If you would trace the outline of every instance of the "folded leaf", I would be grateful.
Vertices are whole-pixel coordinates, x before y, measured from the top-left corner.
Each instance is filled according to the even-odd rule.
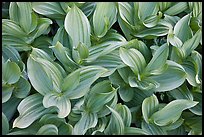
[[[32,9],[39,14],[55,19],[61,19],[65,17],[65,13],[58,2],[32,2]]]
[[[35,134],[38,135],[58,135],[58,129],[55,125],[51,124],[47,124],[43,126],[38,130],[39,131]]]
[[[99,2],[98,4],[97,2],[96,8],[93,14],[93,24],[94,34],[98,37],[100,38],[104,36],[110,28],[116,21],[117,9],[116,4],[113,2],[107,3]]]
[[[3,112],[2,113],[2,135],[7,135],[5,134],[9,133],[9,123],[7,118]]]
[[[192,33],[191,29],[189,25],[190,19],[190,14],[187,14],[187,15],[180,19],[176,24],[174,28],[174,32],[175,36],[177,36],[184,44],[184,42],[192,37]]]
[[[26,128],[32,124],[35,121],[41,117],[45,114],[54,112],[53,109],[48,109],[44,108],[42,102],[43,98],[44,97],[37,93],[32,95],[31,95],[22,100],[18,106],[19,116],[14,120],[13,124],[13,128],[15,127],[22,128]]]
[[[46,94],[43,99],[43,105],[46,109],[47,108],[54,106],[58,108],[57,110],[58,114],[59,119],[60,118],[63,118],[67,116],[68,116],[69,112],[70,114],[71,108],[71,103],[68,97],[64,96],[65,95],[50,94]]]
[[[20,78],[21,72],[19,66],[14,62],[10,62],[12,61],[8,60],[4,63],[2,63],[2,80],[3,84],[9,83],[7,84],[13,84],[17,82]]]
[[[158,71],[156,70],[161,69],[165,66],[167,58],[168,58],[169,50],[169,48],[167,44],[163,44],[162,46],[157,49],[153,56],[153,57],[147,65],[145,69],[146,72],[147,70],[147,74],[149,72],[151,74],[155,72],[153,71]]]
[[[155,90],[158,92],[172,90],[178,87],[183,84],[186,78],[186,73],[183,67],[180,65],[172,61],[168,60],[167,61],[168,67],[165,72],[159,75],[151,76],[149,77],[154,80],[158,83],[159,83],[159,88],[158,86]]]
[[[104,132],[106,133],[104,134],[111,135],[120,135],[124,134],[124,130],[125,126],[122,118],[118,112],[110,107],[107,106],[107,107],[111,112],[111,117],[108,125]]]
[[[175,15],[176,15],[182,12],[188,8],[188,6],[187,2],[178,2],[172,6],[165,11],[164,13],[172,16]]]
[[[188,109],[196,105],[197,104],[199,103],[194,101],[183,99],[178,99],[180,100],[176,100],[172,101],[163,108],[160,110],[154,113],[150,118],[156,125],[160,126],[164,126],[175,122],[180,118],[182,111],[185,111],[183,110]]]
[[[3,86],[2,89],[2,103],[5,103],[6,102],[11,98],[14,87],[10,86],[12,87]]]
[[[31,87],[30,83],[24,78],[22,77],[21,76],[18,82],[14,84],[15,87],[13,91],[15,96],[18,98],[24,98],[29,95]]]
[[[76,135],[84,135],[88,129],[92,128],[96,126],[98,121],[98,118],[96,113],[92,113],[82,112],[82,116],[80,120],[76,123],[73,129],[73,134]]]
[[[145,67],[146,66],[146,62],[144,57],[138,50],[134,49],[130,49],[128,50],[124,48],[120,48],[119,54],[120,52],[120,57],[125,64],[130,67],[131,67],[131,68],[136,75],[141,73]]]
[[[80,42],[84,44],[88,47],[90,47],[91,44],[90,39],[90,25],[89,21],[82,11],[76,6],[74,4],[73,6],[69,12],[67,13],[64,24],[65,28],[65,29],[70,37],[71,37],[72,42],[71,43],[73,49],[76,49],[79,43]]]
[[[149,123],[149,119],[153,113],[157,111],[158,109],[158,107],[159,103],[157,98],[153,93],[153,95],[149,97],[144,99],[142,103],[142,111],[143,117],[146,123]]]

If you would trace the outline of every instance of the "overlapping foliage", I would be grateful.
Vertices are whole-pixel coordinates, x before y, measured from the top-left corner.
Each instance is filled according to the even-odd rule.
[[[141,135],[193,135],[202,134],[202,19],[202,2],[196,2],[85,2],[12,2],[3,4],[2,11],[2,124],[2,134],[13,135],[23,135],[27,134],[38,135]]]

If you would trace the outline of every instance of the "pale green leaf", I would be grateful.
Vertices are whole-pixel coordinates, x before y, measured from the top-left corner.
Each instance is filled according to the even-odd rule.
[[[71,37],[72,42],[71,43],[73,49],[77,48],[77,47],[79,43],[80,42],[84,44],[88,47],[90,47],[91,44],[90,39],[90,25],[89,21],[82,11],[76,6],[74,4],[73,6],[69,12],[67,13],[64,24],[65,28],[65,29],[70,37]]]
[[[51,124],[47,124],[43,126],[38,130],[39,131],[35,134],[38,135],[58,135],[58,129],[55,125]]]
[[[14,87],[13,86],[9,87],[7,86],[3,86],[2,89],[2,103],[5,103],[6,102],[11,98],[13,90],[14,90]]]
[[[37,93],[26,97],[26,98],[21,101],[17,108],[19,113],[19,116],[14,120],[13,124],[13,128],[16,127],[21,128],[25,128],[29,126],[35,121],[41,117],[45,114],[48,113],[52,113],[53,111],[53,109],[48,109],[44,108],[42,102],[43,98],[44,97]]]
[[[43,99],[43,106],[46,108],[48,108],[53,106],[57,107],[58,116],[59,118],[63,118],[67,116],[68,116],[69,112],[70,114],[71,108],[71,103],[68,97],[60,94],[59,95],[57,94],[51,94],[49,93],[45,95]]]
[[[142,111],[143,117],[146,123],[149,123],[149,119],[153,113],[157,111],[158,109],[159,102],[156,96],[153,94],[153,95],[149,97],[144,99],[142,103]]]
[[[84,135],[88,129],[95,127],[97,125],[98,119],[97,114],[95,113],[82,112],[82,116],[80,120],[76,123],[73,129],[73,135]]]
[[[124,134],[125,135],[148,135],[150,134],[142,129],[133,127],[125,127]]]
[[[116,21],[117,10],[116,3],[112,2],[108,3],[100,2],[98,2],[96,6],[96,8],[93,14],[93,24],[94,34],[98,37],[100,38],[104,36],[110,28]]]
[[[183,111],[192,107],[196,105],[197,104],[199,103],[194,101],[183,99],[178,99],[180,100],[176,100],[172,101],[163,108],[160,110],[154,113],[150,118],[154,123],[160,126],[164,126],[175,122],[179,119],[182,113],[182,111]]]
[[[9,133],[9,123],[7,118],[3,112],[2,113],[2,135],[7,135],[5,134]]]
[[[178,2],[172,6],[165,11],[164,13],[172,16],[175,15],[176,15],[184,11],[188,8],[188,6],[187,2]]]
[[[19,67],[16,63],[9,60],[8,60],[4,63],[2,63],[2,80],[3,84],[9,83],[7,84],[13,84],[17,82],[20,78],[21,72]]]

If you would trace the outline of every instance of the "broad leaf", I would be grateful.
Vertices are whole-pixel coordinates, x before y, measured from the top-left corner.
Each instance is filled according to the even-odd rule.
[[[163,108],[160,110],[154,113],[150,118],[156,125],[163,126],[176,122],[180,117],[183,110],[188,109],[196,105],[197,104],[199,103],[194,101],[183,99],[178,99],[180,100],[176,100],[172,101]]]
[[[35,134],[38,135],[58,135],[58,129],[55,125],[51,124],[48,124],[43,126],[38,130],[39,131]]]
[[[14,87],[12,86],[8,87],[10,86],[3,86],[2,89],[2,103],[5,103],[6,102],[11,98],[13,90],[14,90]]]
[[[82,116],[80,120],[76,123],[73,129],[73,134],[76,135],[84,135],[88,129],[95,127],[97,125],[98,119],[97,114],[95,113],[82,112]]]
[[[149,123],[149,119],[153,113],[157,111],[158,109],[158,107],[159,103],[157,98],[153,93],[153,95],[145,99],[144,100],[142,104],[142,111],[143,117],[146,123]]]
[[[45,114],[48,113],[52,113],[53,111],[53,109],[48,109],[44,108],[42,102],[43,98],[44,97],[37,93],[32,95],[31,95],[22,100],[18,106],[19,116],[14,120],[13,124],[13,128],[16,127],[21,128],[25,128],[29,126],[35,121],[41,117]]]
[[[9,123],[7,118],[3,112],[2,113],[2,135],[7,135],[5,134],[9,133]]]
[[[71,103],[68,97],[67,97],[62,94],[63,95],[59,94],[51,94],[49,93],[45,95],[43,99],[43,106],[46,108],[53,107],[51,106],[57,107],[58,116],[59,118],[63,118],[67,116],[68,116],[69,112],[70,114],[71,108]]]

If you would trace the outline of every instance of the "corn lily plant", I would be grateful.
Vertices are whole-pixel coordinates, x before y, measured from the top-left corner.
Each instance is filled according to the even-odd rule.
[[[202,2],[196,2],[81,2],[3,2],[2,9],[2,122],[2,135],[9,135],[202,135],[202,16]]]

